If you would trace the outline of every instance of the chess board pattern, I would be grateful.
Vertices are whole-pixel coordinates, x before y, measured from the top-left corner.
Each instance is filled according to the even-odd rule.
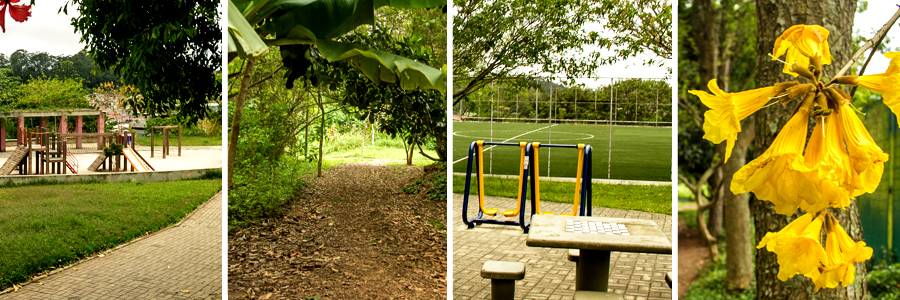
[[[630,235],[625,225],[620,223],[608,222],[580,221],[576,221],[568,220],[566,226],[566,232],[593,234],[622,235]]]

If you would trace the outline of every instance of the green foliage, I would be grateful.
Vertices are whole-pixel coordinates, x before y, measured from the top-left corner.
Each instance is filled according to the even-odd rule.
[[[118,155],[122,155],[123,151],[123,145],[115,143],[113,143],[103,149],[103,152],[105,156],[110,157],[108,156]]]
[[[120,77],[107,70],[100,69],[92,62],[85,51],[81,51],[76,54],[69,56],[64,55],[54,56],[44,52],[35,52],[31,53],[20,49],[6,58],[5,54],[0,54],[0,69],[9,68],[12,75],[22,82],[26,82],[33,78],[49,77],[58,78],[81,79],[84,88],[93,89],[105,82],[119,81]]]
[[[87,45],[87,52],[100,69],[110,69],[123,76],[124,81],[131,83],[142,91],[143,101],[133,98],[128,99],[127,103],[132,109],[155,115],[177,110],[179,118],[193,122],[207,115],[206,103],[220,98],[221,84],[215,74],[221,67],[221,32],[217,10],[220,2],[215,0],[150,2],[100,0],[72,0],[59,10],[67,13],[70,4],[80,13],[72,18],[72,24]]]
[[[91,108],[88,100],[84,97],[87,93],[80,80],[64,78],[63,79],[42,77],[33,79],[27,83],[18,85],[9,77],[3,75],[8,73],[0,71],[0,111],[21,110],[46,110]]]
[[[419,188],[418,186],[414,184],[415,185],[405,186],[400,189],[405,193],[408,194],[418,194],[419,190]]]
[[[433,173],[430,178],[431,185],[426,192],[430,201],[442,201],[446,199],[447,191],[447,184],[446,163],[438,163],[438,168],[443,171]]]
[[[280,215],[284,204],[298,196],[305,182],[304,178],[308,175],[315,172],[315,164],[299,159],[283,156],[278,159],[259,161],[251,165],[243,161],[240,167],[235,169],[233,177],[235,187],[229,190],[228,212],[229,219],[228,223],[230,231],[255,223],[262,219]]]
[[[500,0],[494,1],[463,0],[453,0],[454,6],[458,9],[453,21],[454,54],[454,99],[461,99],[496,80],[533,77],[540,74],[566,75],[571,80],[578,76],[591,75],[599,65],[600,52],[584,53],[584,47],[597,43],[598,34],[584,29],[586,23],[597,19],[594,2],[561,0],[533,1]],[[528,85],[526,81],[515,82],[520,86]],[[523,71],[522,68],[532,68],[532,71]],[[574,57],[572,52],[583,53]]]
[[[344,86],[342,103],[360,110],[360,117],[374,116],[381,124],[380,129],[392,137],[400,137],[409,148],[431,142],[438,156],[435,160],[446,161],[446,102],[444,97],[439,91],[420,88],[411,89],[399,83],[389,84],[379,83],[370,79],[367,74],[355,70],[350,62],[333,66],[343,75],[340,79]],[[400,55],[431,63],[435,57],[430,49],[424,45],[424,40],[416,34],[408,37],[396,38],[376,26],[371,34],[349,34],[346,39],[354,43],[366,44],[391,51]]]
[[[287,69],[286,78],[286,88],[291,89],[295,79],[302,77],[315,78],[321,75],[315,68],[309,69],[322,57],[331,62],[346,60],[362,71],[373,81],[399,82],[404,88],[411,89],[417,87],[444,90],[446,72],[412,60],[363,45],[342,42],[334,40],[365,24],[375,24],[375,10],[384,6],[403,8],[443,7],[446,2],[439,0],[392,1],[386,0],[328,0],[308,2],[255,2],[247,0],[234,0],[229,3],[229,16],[244,16],[229,22],[229,47],[230,59],[240,55],[243,59],[249,53],[254,56],[259,56],[265,51],[261,46],[258,36],[274,36],[275,40],[266,40],[267,45],[278,45],[283,58],[283,67]]]
[[[708,266],[703,270],[691,285],[684,295],[678,299],[693,300],[747,300],[756,299],[756,281],[754,280],[749,288],[742,293],[736,294],[728,293],[726,282],[726,261],[724,251],[720,249],[720,253],[724,253],[720,257],[718,261],[710,261]],[[724,243],[719,246],[723,247]]]
[[[616,55],[602,59],[604,64],[609,64],[642,54],[652,54],[657,56],[644,62],[648,65],[655,64],[664,67],[667,60],[672,58],[672,12],[671,3],[666,0],[602,0],[598,9],[599,17],[607,19],[604,27],[614,33],[610,38],[599,38],[597,42],[598,46],[609,49],[613,47]],[[671,66],[668,71],[671,75]]]
[[[867,287],[872,299],[896,299],[900,298],[900,263],[888,264],[879,264],[867,273]]]

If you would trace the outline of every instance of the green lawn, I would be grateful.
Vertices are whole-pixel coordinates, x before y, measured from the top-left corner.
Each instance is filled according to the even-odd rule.
[[[211,136],[212,137],[202,136],[182,136],[182,146],[222,146],[222,140],[221,135]],[[138,145],[149,146],[150,144],[150,137],[137,137],[136,141]],[[170,147],[176,147],[178,142],[177,138],[177,134],[173,135],[170,135]],[[154,146],[162,146],[162,138],[158,135],[154,137]]]
[[[672,215],[671,186],[648,186],[626,185],[593,184],[592,195],[592,204],[595,206]],[[575,182],[540,181],[540,193],[542,201],[547,201],[565,203],[573,203],[575,187]],[[485,195],[517,199],[518,179],[508,179],[493,177],[485,177]],[[454,175],[453,193],[464,193],[465,176]],[[477,191],[475,178],[473,176],[470,194],[475,195]]]
[[[175,223],[221,189],[221,179],[149,183],[101,183],[57,185],[35,185],[0,188],[0,264],[0,290],[28,279],[34,274],[70,263],[99,251],[110,248],[138,237],[150,231],[155,231]]]
[[[546,124],[508,123],[493,123],[493,142],[500,142],[533,131],[508,142],[517,143],[521,141],[560,144],[575,144],[582,143],[593,146],[593,178],[604,178],[635,180],[664,181],[671,181],[672,128],[612,126],[612,165],[608,165],[609,157],[609,141],[610,127],[603,125],[576,125],[560,124],[548,129]],[[454,122],[453,159],[453,172],[466,172],[468,150],[472,141],[480,140],[491,141],[491,127],[490,123],[472,122]],[[550,157],[549,175],[555,177],[575,177],[577,161],[577,149],[541,148],[539,154],[541,176],[547,176],[547,162]],[[518,175],[520,151],[516,146],[500,146],[493,149],[493,154],[485,152],[484,173]]]

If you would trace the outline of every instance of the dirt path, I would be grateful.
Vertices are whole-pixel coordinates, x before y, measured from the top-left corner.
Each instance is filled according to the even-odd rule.
[[[446,299],[446,201],[429,201],[422,187],[418,194],[408,194],[401,189],[417,180],[427,181],[422,167],[388,166],[367,163],[342,164],[327,171],[324,177],[314,179],[308,186],[304,197],[286,206],[284,217],[256,227],[248,228],[229,236],[229,299],[302,299],[319,296],[323,299]]]
[[[690,227],[682,220],[678,220],[678,296],[681,297],[696,278],[698,274],[704,267],[709,259],[710,253],[698,228]]]

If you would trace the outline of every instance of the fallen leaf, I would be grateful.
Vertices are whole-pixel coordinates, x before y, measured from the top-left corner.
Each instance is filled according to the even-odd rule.
[[[267,294],[258,298],[258,300],[267,300],[274,294],[270,293],[267,293]]]
[[[182,293],[188,293],[191,291],[187,290],[181,290]]]

